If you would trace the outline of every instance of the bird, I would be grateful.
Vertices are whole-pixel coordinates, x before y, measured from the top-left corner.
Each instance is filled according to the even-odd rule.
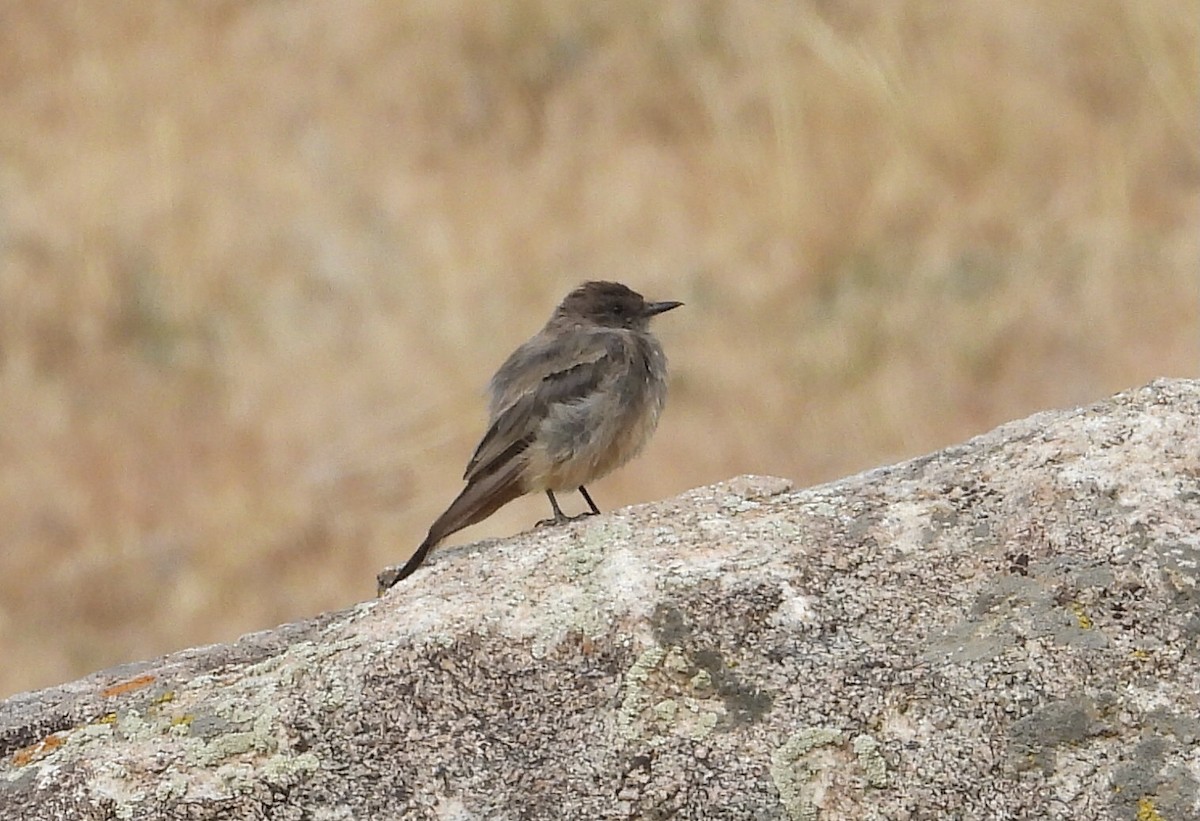
[[[402,568],[379,574],[380,593],[414,573],[432,549],[450,535],[484,519],[509,502],[528,493],[545,492],[551,506],[553,518],[539,522],[538,526],[572,521],[561,509],[554,493],[578,490],[589,509],[582,517],[601,513],[585,487],[633,459],[645,446],[657,426],[667,395],[667,361],[661,345],[649,328],[650,319],[684,304],[677,301],[649,301],[623,283],[591,280],[572,290],[558,305],[543,328],[514,351],[489,380],[489,425],[464,471],[465,488],[430,527],[424,540]]]

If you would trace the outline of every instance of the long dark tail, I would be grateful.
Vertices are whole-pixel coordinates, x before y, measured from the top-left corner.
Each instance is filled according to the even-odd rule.
[[[430,551],[445,538],[462,529],[483,520],[501,507],[525,493],[518,480],[518,471],[512,470],[489,475],[469,484],[431,526],[425,539],[393,579],[383,586],[385,589],[406,578],[419,568]]]

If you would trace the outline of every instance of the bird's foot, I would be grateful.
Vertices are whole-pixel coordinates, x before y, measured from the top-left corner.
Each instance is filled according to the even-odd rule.
[[[589,511],[574,516],[562,515],[540,520],[534,524],[535,529],[558,526],[596,515],[596,514]]]

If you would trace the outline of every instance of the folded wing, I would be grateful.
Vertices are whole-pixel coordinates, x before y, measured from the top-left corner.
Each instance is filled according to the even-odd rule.
[[[582,349],[573,351],[567,356],[547,360],[540,378],[515,395],[507,397],[507,403],[497,409],[492,423],[467,466],[464,477],[468,482],[475,482],[513,463],[533,441],[542,422],[556,405],[582,402],[599,389],[606,378],[612,378],[621,341],[613,334],[594,334]]]

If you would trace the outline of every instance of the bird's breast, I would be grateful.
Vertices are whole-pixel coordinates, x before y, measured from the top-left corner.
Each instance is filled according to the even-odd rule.
[[[657,427],[666,399],[666,360],[660,345],[649,334],[631,334],[614,360],[611,375],[605,378],[589,396],[556,409],[548,415],[528,455],[527,490],[567,490],[593,482],[631,460],[642,450]]]

